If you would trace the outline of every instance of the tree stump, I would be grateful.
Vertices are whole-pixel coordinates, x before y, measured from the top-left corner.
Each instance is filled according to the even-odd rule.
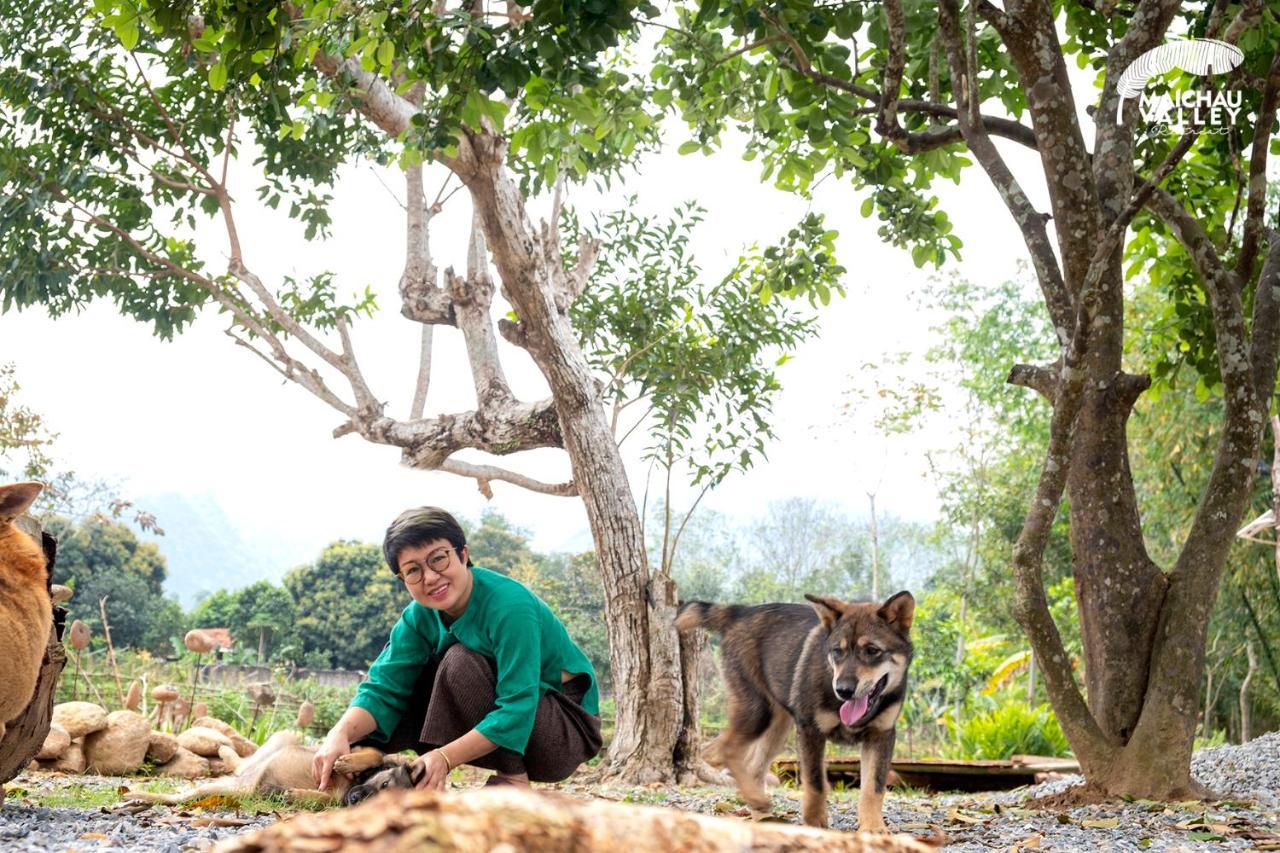
[[[65,619],[66,609],[55,607],[55,622],[43,659],[35,691],[31,701],[20,715],[7,723],[7,731],[0,743],[0,786],[12,779],[26,767],[40,749],[49,731],[57,684],[66,660],[66,653],[59,639],[60,629]]]
[[[55,604],[53,608],[53,624],[32,698],[25,710],[7,724],[7,730],[0,742],[0,786],[17,776],[30,762],[41,748],[49,730],[58,682],[66,661],[66,654],[61,641],[67,613],[66,609]],[[22,529],[43,545],[50,586],[56,555],[56,540],[51,535],[42,532],[39,525],[27,516],[18,521]]]

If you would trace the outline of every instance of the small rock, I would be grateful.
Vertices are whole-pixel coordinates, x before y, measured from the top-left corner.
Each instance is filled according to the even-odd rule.
[[[147,754],[156,764],[162,764],[173,759],[180,748],[178,738],[170,733],[151,731],[149,738]]]
[[[64,752],[54,761],[51,769],[61,772],[75,774],[83,773],[86,768],[86,760],[84,754],[82,740],[73,740]]]
[[[256,744],[241,735],[232,727],[222,720],[209,716],[200,716],[192,722],[193,727],[204,727],[216,730],[226,736],[239,757],[247,757],[253,754],[257,748]]]
[[[108,716],[106,709],[96,703],[81,701],[74,701],[54,705],[52,721],[61,726],[73,740],[107,728]]]
[[[134,680],[131,684],[125,702],[125,709],[133,711],[137,711],[141,702],[142,694],[142,686],[140,681]]]
[[[208,760],[182,747],[178,747],[173,757],[168,761],[156,768],[157,775],[191,779],[210,775],[210,764]]]
[[[41,748],[36,756],[36,760],[53,760],[60,756],[71,744],[71,736],[65,727],[57,723],[52,723]]]
[[[221,731],[202,725],[196,725],[178,735],[177,740],[180,746],[197,754],[208,757],[217,757],[219,746],[233,747],[231,740]]]
[[[68,644],[78,651],[81,651],[88,646],[91,635],[88,626],[82,621],[77,619],[72,624],[68,630],[67,637]]]
[[[184,644],[187,649],[201,655],[211,653],[217,646],[217,641],[210,635],[204,631],[199,629],[193,629],[186,634],[184,638]]]
[[[88,736],[85,741],[85,757],[89,767],[95,772],[101,775],[127,774],[136,771],[144,761],[149,745],[151,728],[148,720],[135,712],[124,710],[108,714],[108,725],[106,729]]]
[[[221,776],[231,774],[235,772],[236,766],[224,758],[218,757],[213,757],[208,759],[209,765],[209,774],[213,776]]]

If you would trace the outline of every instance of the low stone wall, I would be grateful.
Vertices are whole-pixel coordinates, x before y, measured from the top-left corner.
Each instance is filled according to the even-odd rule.
[[[272,682],[274,674],[270,667],[236,664],[208,664],[201,667],[200,681],[208,684],[240,686],[255,683]],[[359,671],[297,668],[286,675],[289,680],[301,680],[313,677],[319,685],[329,687],[342,687],[355,686],[366,679],[366,672]]]

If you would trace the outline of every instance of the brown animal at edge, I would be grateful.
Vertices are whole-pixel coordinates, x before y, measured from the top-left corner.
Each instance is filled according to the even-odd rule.
[[[39,483],[25,482],[0,487],[0,740],[4,737],[7,722],[20,715],[31,700],[51,630],[52,604],[48,589],[46,561],[41,545],[17,527],[13,522],[28,509],[44,487]]]

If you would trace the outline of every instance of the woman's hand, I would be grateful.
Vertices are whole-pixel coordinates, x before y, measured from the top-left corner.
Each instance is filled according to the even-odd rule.
[[[338,757],[350,753],[351,749],[349,739],[344,727],[339,722],[328,734],[313,758],[312,772],[318,788],[323,791],[328,787],[334,764]]]
[[[420,775],[416,783],[415,787],[419,789],[436,790],[444,790],[447,784],[450,768],[448,763],[439,750],[434,749],[415,759],[412,775]]]

